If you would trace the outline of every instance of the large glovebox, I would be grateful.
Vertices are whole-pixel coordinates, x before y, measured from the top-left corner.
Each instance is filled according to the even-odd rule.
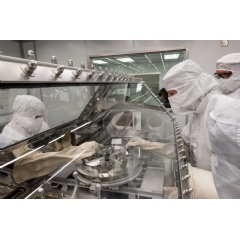
[[[109,72],[102,72],[89,69],[39,62],[32,59],[21,59],[5,56],[0,56],[0,170],[0,198],[51,198],[58,199],[85,198],[89,199],[102,198],[132,198],[136,199],[169,198],[191,198],[192,189],[188,182],[189,176],[185,151],[178,124],[171,111],[165,108],[144,82],[143,80],[132,76]],[[43,131],[21,138],[9,140],[9,136],[4,134],[4,128],[12,121],[14,114],[12,106],[17,95],[29,95],[34,96],[41,100],[45,107],[44,120],[49,127]],[[24,175],[21,181],[17,177]],[[54,145],[55,149],[48,147]],[[21,161],[26,161],[21,165]]]

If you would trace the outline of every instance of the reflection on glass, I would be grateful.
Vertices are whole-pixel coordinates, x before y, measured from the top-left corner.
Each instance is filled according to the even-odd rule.
[[[0,120],[1,118],[0,127],[0,148],[2,148],[33,136],[39,133],[76,119],[81,113],[89,101],[94,90],[94,87],[88,86],[67,86],[65,87],[58,87],[18,89],[0,89]]]
[[[6,139],[6,144],[13,144],[20,141],[33,136],[41,132],[48,130],[49,126],[47,124],[44,119],[45,113],[45,107],[42,101],[34,96],[28,95],[17,95],[14,100],[12,107],[13,111],[13,115],[11,121],[5,126],[2,131],[2,137]]]
[[[91,57],[91,64],[95,70],[108,69],[114,72],[124,74],[132,75],[139,78],[142,78],[155,95],[158,95],[159,90],[164,87],[162,81],[163,78],[170,68],[186,59],[186,49],[181,50],[176,50],[156,52],[150,52],[131,54],[118,55],[104,56]]]
[[[1,125],[0,146],[2,148],[31,137],[39,133],[43,132],[74,120],[82,116],[83,110],[88,106],[84,114],[86,118],[83,120],[91,121],[101,112],[121,103],[135,104],[147,107],[149,106],[156,107],[160,107],[160,104],[152,93],[141,83],[110,84],[104,83],[97,83],[90,85],[82,84],[77,86],[51,87],[12,89],[1,89],[0,92],[1,99],[0,106]]]

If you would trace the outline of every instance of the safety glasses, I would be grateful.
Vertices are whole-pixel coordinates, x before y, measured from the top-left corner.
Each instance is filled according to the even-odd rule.
[[[227,72],[229,73],[225,72],[227,73],[214,73],[214,76],[218,79],[223,78],[224,79],[228,79],[232,74],[232,72]]]

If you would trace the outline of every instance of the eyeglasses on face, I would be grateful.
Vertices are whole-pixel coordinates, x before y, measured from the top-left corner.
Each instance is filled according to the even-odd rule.
[[[227,72],[225,73],[214,73],[214,76],[218,79],[223,78],[224,79],[228,79],[232,74],[232,72]]]

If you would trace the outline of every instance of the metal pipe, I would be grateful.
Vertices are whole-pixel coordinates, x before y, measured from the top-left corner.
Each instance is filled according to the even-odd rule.
[[[49,142],[48,144],[50,144],[58,140],[59,139],[63,138],[65,135],[64,133],[63,135],[62,135],[59,137]]]
[[[89,122],[88,122],[70,131],[71,132],[73,132],[85,126],[86,125],[90,124],[92,121],[91,121]]]
[[[29,155],[45,146],[46,145],[43,145],[31,151],[24,154],[19,157],[18,157],[15,159],[1,166],[0,165],[0,169],[1,169],[7,166],[8,165],[10,165],[12,163],[16,162],[16,161],[21,159]]]
[[[22,63],[28,63],[29,61],[29,59],[26,59],[13,57],[2,55],[0,55],[0,60],[3,61],[9,62]],[[57,64],[50,63],[44,62],[39,62],[38,60],[38,66],[44,66],[49,67],[56,68]],[[77,70],[78,68],[79,67],[75,67],[65,66],[64,64],[64,68],[66,69],[73,70]],[[83,73],[84,72],[89,72],[93,70],[87,69],[82,68]],[[101,73],[100,71],[96,71],[95,73]]]

